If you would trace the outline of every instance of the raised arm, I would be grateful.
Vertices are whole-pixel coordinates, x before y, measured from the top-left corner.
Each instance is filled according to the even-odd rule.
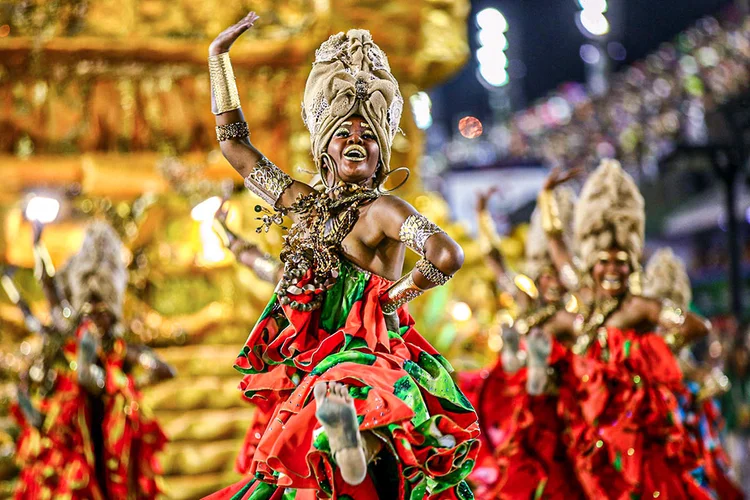
[[[376,220],[380,221],[381,229],[387,238],[401,242],[422,257],[411,271],[406,274],[381,296],[381,304],[385,314],[394,314],[399,307],[433,287],[445,284],[463,265],[464,255],[460,246],[436,225],[420,214],[410,204],[399,198],[385,195],[376,205],[378,211]]]
[[[249,242],[232,231],[226,224],[227,211],[223,203],[216,215],[214,222],[214,229],[223,241],[226,247],[230,249],[235,256],[238,262],[248,267],[262,280],[272,283],[276,283],[281,279],[283,272],[283,268],[280,262],[272,257],[268,254],[264,253],[255,245]]]
[[[498,191],[498,187],[494,187],[489,190],[479,194],[477,205],[477,215],[479,239],[481,248],[485,255],[485,260],[488,266],[495,276],[496,283],[501,287],[503,291],[509,293],[515,297],[519,289],[514,284],[514,280],[515,274],[508,267],[500,248],[500,238],[491,215],[487,207],[489,198]]]
[[[258,16],[251,11],[247,16],[218,35],[209,47],[209,67],[211,83],[212,112],[215,114],[217,139],[223,154],[232,166],[245,180],[246,187],[274,208],[289,206],[300,196],[312,192],[312,188],[306,184],[295,181],[264,156],[249,140],[249,131],[240,104],[239,95],[229,55],[229,50],[233,43],[245,32],[252,27]]]
[[[563,225],[559,214],[559,210],[553,192],[555,188],[580,174],[581,169],[574,169],[564,172],[558,168],[554,168],[546,180],[541,191],[538,196],[537,202],[542,218],[542,225],[547,237],[550,256],[560,276],[562,284],[570,291],[575,291],[580,288],[580,284],[571,253],[563,238]]]
[[[41,239],[44,225],[36,221],[32,221],[33,235],[33,252],[35,264],[35,275],[40,282],[44,293],[50,308],[50,312],[55,328],[62,331],[68,328],[67,322],[62,313],[64,308],[71,308],[61,290],[59,282],[56,276],[56,272],[47,249]]]

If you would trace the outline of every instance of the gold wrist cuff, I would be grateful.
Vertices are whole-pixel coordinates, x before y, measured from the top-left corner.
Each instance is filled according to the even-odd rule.
[[[562,222],[559,215],[559,210],[556,199],[553,192],[549,190],[543,190],[539,193],[537,201],[541,216],[541,221],[543,229],[547,234],[561,234],[563,230]]]
[[[208,60],[211,86],[211,90],[213,94],[216,109],[212,110],[215,115],[220,114],[237,109],[241,108],[239,95],[228,51],[221,54],[209,56]]]
[[[410,272],[401,278],[382,295],[380,299],[382,310],[384,314],[391,314],[397,311],[399,307],[406,303],[423,294],[425,290],[418,287],[414,282]]]
[[[263,156],[256,164],[253,170],[249,173],[244,182],[246,187],[252,192],[258,196],[272,207],[275,207],[284,190],[292,184],[292,178],[280,169],[272,162]]]
[[[437,286],[441,286],[447,283],[452,277],[452,276],[446,274],[441,271],[428,260],[426,258],[422,258],[417,262],[415,266],[426,279]]]
[[[238,122],[235,122],[216,126],[217,141],[220,142],[235,138],[242,139],[250,136],[247,123],[243,121]]]

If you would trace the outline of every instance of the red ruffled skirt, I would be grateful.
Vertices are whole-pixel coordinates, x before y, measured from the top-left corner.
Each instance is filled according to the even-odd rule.
[[[342,262],[336,284],[326,294],[322,307],[314,312],[301,312],[282,305],[274,295],[251,333],[234,366],[244,374],[240,387],[247,399],[258,405],[260,413],[248,434],[237,464],[250,478],[217,493],[209,498],[281,498],[344,497],[365,499],[390,496],[396,498],[471,498],[471,493],[464,480],[474,466],[479,447],[477,417],[471,405],[452,380],[450,366],[413,327],[414,322],[404,306],[399,310],[400,332],[388,332],[378,298],[392,283]],[[317,382],[340,382],[348,386],[355,405],[361,431],[370,432],[382,442],[382,450],[373,462],[365,483],[353,488],[343,482],[330,451],[327,436],[315,417],[314,387]]]

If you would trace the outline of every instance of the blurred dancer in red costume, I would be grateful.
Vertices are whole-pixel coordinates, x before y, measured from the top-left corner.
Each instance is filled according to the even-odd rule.
[[[725,393],[730,387],[728,379],[719,368],[704,368],[698,364],[692,354],[690,347],[676,330],[666,330],[660,329],[660,333],[678,358],[678,362],[682,370],[684,386],[682,392],[677,394],[680,407],[680,414],[702,458],[700,465],[692,471],[693,478],[712,496],[724,500],[731,500],[744,498],[742,491],[729,477],[729,460],[721,445],[720,436],[724,426],[724,420],[716,401],[717,397]],[[691,285],[684,262],[680,259],[668,248],[660,248],[649,260],[645,270],[643,292],[643,296],[654,298],[673,305],[681,311],[687,311],[692,297]]]
[[[550,258],[547,239],[542,224],[542,214],[537,209],[532,215],[526,241],[524,274],[514,274],[505,263],[498,244],[498,236],[486,207],[492,190],[479,197],[478,212],[481,240],[487,251],[488,264],[495,273],[500,288],[513,295],[521,310],[513,324],[504,328],[501,354],[492,369],[460,374],[461,385],[477,410],[483,434],[479,461],[470,479],[477,498],[549,498],[572,499],[583,497],[583,492],[576,479],[572,461],[568,459],[562,438],[563,422],[557,415],[556,378],[550,374],[545,363],[550,346],[536,331],[542,330],[566,347],[573,344],[571,311],[575,311],[577,300],[566,291]],[[554,192],[565,236],[572,236],[574,195],[570,189],[561,187]],[[571,172],[565,177],[571,177],[578,172]],[[526,336],[532,330],[535,334]]]
[[[24,383],[19,390],[19,404],[14,412],[21,427],[16,456],[21,469],[15,495],[19,499],[54,498],[91,499],[102,498],[156,498],[159,492],[157,481],[160,467],[155,455],[165,444],[166,438],[148,410],[142,407],[134,372],[138,368],[147,374],[137,380],[141,385],[173,376],[172,370],[145,347],[129,346],[122,337],[120,322],[127,275],[122,259],[122,245],[112,229],[104,223],[94,223],[87,230],[81,249],[54,279],[51,272],[44,273],[43,283],[51,308],[53,323],[47,326],[40,375],[32,388]],[[71,322],[60,318],[73,317]],[[38,235],[34,246],[40,245]],[[65,310],[61,316],[57,309]]]
[[[680,417],[676,394],[682,391],[682,374],[676,358],[658,330],[674,332],[688,343],[707,333],[708,321],[659,300],[640,296],[639,271],[644,238],[645,217],[643,200],[632,178],[614,160],[605,160],[587,179],[576,205],[574,224],[575,261],[561,234],[555,201],[547,189],[540,194],[539,203],[546,220],[551,254],[560,273],[573,279],[579,274],[579,295],[583,300],[584,312],[578,315],[574,324],[577,340],[573,350],[577,355],[550,356],[550,364],[559,374],[560,402],[559,411],[567,426],[565,438],[581,484],[589,498],[628,499],[634,497],[681,499],[710,498],[690,474],[700,463],[699,452]]]

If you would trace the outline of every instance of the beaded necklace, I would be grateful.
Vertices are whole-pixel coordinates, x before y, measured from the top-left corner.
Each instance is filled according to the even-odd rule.
[[[341,245],[344,239],[351,231],[359,218],[359,209],[380,197],[381,191],[361,185],[339,182],[336,186],[321,192],[316,191],[301,197],[289,207],[285,207],[258,218],[264,223],[258,230],[267,229],[274,224],[280,224],[284,216],[294,212],[298,220],[289,229],[285,236],[280,258],[284,265],[284,273],[276,291],[282,304],[301,311],[311,311],[319,308],[322,304],[324,296],[322,292],[331,288],[336,282],[341,255]],[[309,302],[300,302],[288,296],[302,294],[313,295]],[[301,287],[297,284],[304,278],[308,278],[308,283]]]

